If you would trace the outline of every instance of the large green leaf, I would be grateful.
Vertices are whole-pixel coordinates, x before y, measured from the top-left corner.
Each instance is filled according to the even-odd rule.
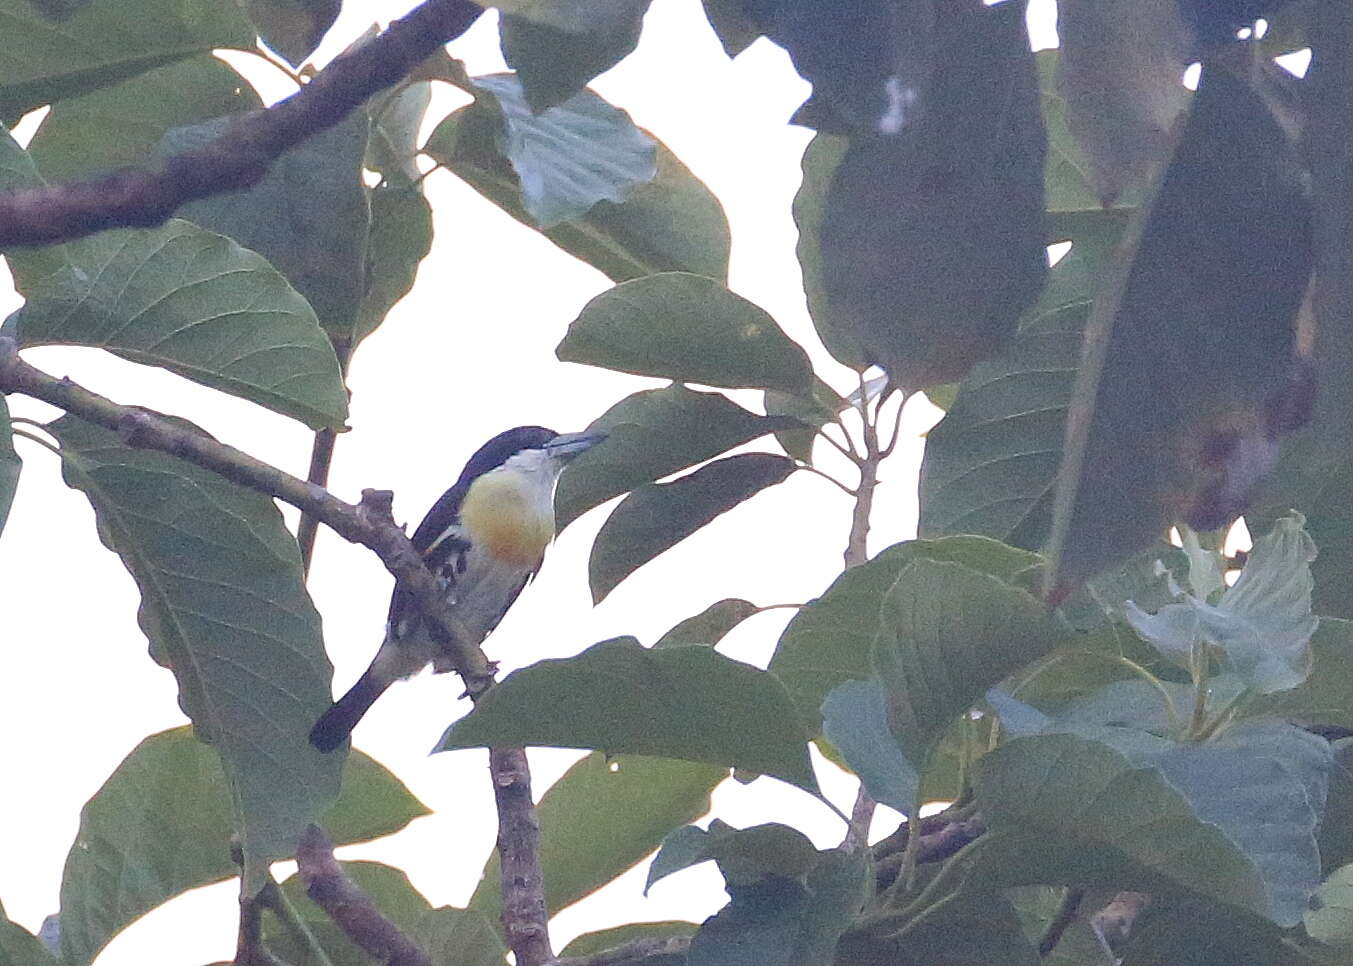
[[[420,263],[431,251],[433,233],[432,210],[420,186],[400,183],[384,183],[368,191],[371,222],[366,248],[365,286],[356,321],[349,333],[335,333],[356,343],[370,335],[384,320],[390,309],[412,289]]]
[[[314,428],[342,426],[347,414],[347,402],[335,354],[306,301],[263,258],[228,239],[179,220],[153,230],[107,232],[94,237],[83,250],[91,260],[61,269],[31,292],[17,319],[20,345],[66,344],[102,347],[138,363],[161,366],[203,384],[247,399],[301,420]]]
[[[629,574],[719,516],[772,485],[783,482],[797,468],[791,459],[773,454],[749,453],[720,459],[668,484],[648,484],[632,492],[612,513],[595,538],[589,562],[589,579],[594,603],[599,603]]]
[[[1130,933],[1121,948],[1121,966],[1159,966],[1162,962],[1175,966],[1336,966],[1345,960],[1328,958],[1308,943],[1298,944],[1291,931],[1281,929],[1270,921],[1211,903],[1191,902],[1152,903],[1133,921]]]
[[[0,22],[5,23],[4,50],[0,52],[0,118],[9,121],[38,106],[96,89],[166,64],[223,47],[247,50],[254,46],[254,35],[234,4],[211,0],[122,0],[90,3],[59,22],[45,19],[30,0],[0,0]]]
[[[338,792],[343,755],[321,755],[305,739],[310,727],[330,703],[331,666],[324,651],[319,616],[306,592],[296,543],[271,499],[166,454],[128,447],[117,434],[67,416],[47,426],[60,443],[65,481],[91,499],[103,543],[120,556],[141,591],[139,622],[150,641],[152,658],[175,673],[180,703],[202,738],[210,741],[221,755],[245,863],[246,886],[258,888],[268,860],[291,855],[302,829],[332,803]]]
[[[889,725],[901,749],[913,764],[922,769],[934,743],[951,722],[992,686],[1017,669],[1044,655],[1066,636],[1064,628],[1038,599],[994,576],[955,563],[917,558],[904,566],[881,601],[880,622],[871,657],[886,689]]]
[[[829,692],[847,680],[864,680],[871,677],[870,651],[881,624],[880,611],[884,597],[906,565],[915,558],[953,561],[1008,581],[1040,560],[1038,556],[983,537],[957,536],[937,540],[909,541],[887,548],[865,564],[844,571],[823,594],[800,610],[783,632],[768,666],[786,685],[805,720],[815,729],[820,719],[819,708]]]
[[[204,228],[229,237],[266,258],[310,304],[324,329],[340,337],[350,335],[363,296],[371,213],[361,174],[370,125],[366,111],[356,110],[338,124],[309,137],[273,161],[263,179],[246,191],[219,194],[181,207],[177,215]],[[159,145],[162,152],[174,153],[201,145],[225,134],[232,119],[220,118],[169,132]]]
[[[240,0],[242,7],[257,30],[262,41],[292,64],[297,66],[313,52],[340,12],[342,0]]]
[[[883,682],[876,677],[869,680],[847,680],[828,693],[821,709],[823,734],[862,782],[872,799],[910,816],[917,804],[921,778],[918,768],[903,754],[889,727],[887,692]]]
[[[58,966],[60,961],[48,951],[40,939],[9,920],[5,915],[3,906],[0,906],[0,966]]]
[[[1051,241],[1072,240],[1072,248],[1052,270],[1048,285],[1037,303],[1026,314],[1013,343],[1003,354],[975,366],[959,385],[958,394],[945,417],[927,436],[920,480],[920,535],[928,537],[956,533],[979,533],[1032,549],[1042,548],[1047,536],[1053,492],[1062,450],[1066,416],[1080,360],[1082,332],[1090,304],[1125,224],[1121,214],[1096,212],[1055,217],[1048,236]]]
[[[1024,935],[1019,920],[1010,901],[1001,895],[982,891],[952,894],[899,923],[891,916],[865,920],[845,933],[840,944],[838,962],[847,962],[854,966],[994,966],[1036,966],[1040,961],[1037,951]]]
[[[0,393],[0,532],[2,532],[14,499],[22,463],[14,448],[9,413],[4,395]]]
[[[656,177],[632,188],[621,203],[601,199],[583,214],[552,227],[541,228],[529,214],[524,201],[520,179],[498,145],[499,126],[490,108],[472,105],[453,112],[439,124],[423,150],[522,224],[536,229],[561,248],[618,282],[666,271],[687,271],[726,281],[730,244],[728,223],[720,202],[665,145],[653,138],[657,150]]]
[[[637,46],[649,0],[631,0],[624,4],[614,4],[616,17],[603,27],[583,32],[551,26],[518,16],[504,15],[500,21],[500,38],[504,60],[517,74],[532,109],[538,112],[554,107],[581,91],[593,78],[614,66]]]
[[[493,948],[489,939],[471,925],[476,919],[438,924],[433,917],[441,910],[433,910],[429,902],[411,883],[402,870],[375,861],[340,862],[342,870],[371,900],[376,910],[411,938],[426,929],[432,934],[453,925],[469,927],[464,935],[472,955],[467,955],[466,966],[489,966],[493,961],[479,950]],[[355,944],[323,909],[309,899],[299,874],[294,874],[281,883],[281,890],[305,927],[317,941],[334,966],[370,966],[373,958]],[[265,946],[284,962],[308,966],[317,962],[304,939],[274,917],[264,916],[263,937]],[[450,960],[459,966],[461,960]]]
[[[808,358],[765,311],[710,278],[688,273],[663,273],[622,283],[590,300],[555,351],[560,359],[638,374],[729,388],[772,388],[803,395],[810,391],[812,374]]]
[[[1249,707],[1256,714],[1276,714],[1307,725],[1346,728],[1353,728],[1353,622],[1332,618],[1322,618],[1310,642],[1311,671],[1302,684],[1294,689],[1265,696]]]
[[[513,673],[490,691],[471,713],[449,727],[436,749],[546,745],[587,748],[615,754],[629,753],[704,762],[775,776],[809,790],[817,788],[807,753],[807,738],[783,687],[774,675],[720,655],[709,647],[694,645],[648,650],[629,637],[596,644],[574,658],[544,661]]]
[[[450,966],[502,966],[507,952],[495,924],[483,915],[473,910],[450,907],[439,907],[426,914],[413,928],[411,938],[435,963]]]
[[[30,141],[29,152],[45,179],[56,182],[71,181],[125,165],[146,163],[163,135],[173,128],[259,108],[263,105],[254,91],[235,70],[207,52],[148,72],[109,87],[103,87],[85,95],[55,103]]]
[[[562,473],[555,494],[556,525],[560,530],[586,511],[635,488],[714,457],[783,426],[784,420],[759,416],[740,407],[721,394],[698,392],[676,383],[663,389],[641,390],[618,402],[590,424],[586,431],[608,434],[606,442],[580,455]]]
[[[728,768],[695,762],[628,755],[611,757],[596,751],[578,762],[544,793],[536,808],[541,832],[539,852],[547,912],[552,915],[595,891],[633,866],[658,847],[666,835],[709,811],[711,790],[728,775]],[[501,911],[501,865],[495,850],[468,905],[496,921]]]
[[[67,857],[61,891],[62,953],[69,962],[88,963],[114,935],[139,916],[182,892],[237,875],[240,869],[231,861],[230,791],[216,751],[194,738],[190,727],[181,727],[150,736],[133,750],[83,808],[77,840]],[[320,821],[338,844],[363,841],[394,832],[428,811],[393,774],[363,753],[353,751],[346,762],[339,797]]]

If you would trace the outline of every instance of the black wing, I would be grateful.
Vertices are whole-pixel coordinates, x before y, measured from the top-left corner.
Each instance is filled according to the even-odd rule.
[[[429,569],[440,578],[454,584],[456,575],[464,571],[467,553],[471,546],[469,540],[459,534],[461,505],[471,482],[463,477],[437,500],[416,529],[411,539],[413,546],[422,556]],[[392,595],[387,626],[398,629],[401,622],[412,607],[410,598],[397,587]]]

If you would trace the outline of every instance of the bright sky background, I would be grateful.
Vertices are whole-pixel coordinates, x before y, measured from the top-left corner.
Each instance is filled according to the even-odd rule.
[[[352,432],[340,439],[330,487],[350,501],[367,485],[395,490],[397,518],[415,524],[483,439],[514,424],[543,423],[563,432],[580,429],[623,395],[659,383],[556,361],[553,349],[585,301],[611,285],[606,278],[508,217],[452,176],[439,172],[425,182],[437,218],[435,245],[412,292],[358,351],[351,368]],[[56,457],[20,439],[24,469],[12,514],[0,542],[7,672],[0,684],[0,723],[10,790],[0,840],[0,898],[11,918],[33,931],[57,907],[61,871],[84,802],[144,736],[183,723],[170,673],[151,662],[136,622],[137,592],[117,558],[99,544],[86,498],[62,484]],[[853,389],[853,374],[830,361],[815,338],[801,291],[790,202],[800,182],[799,157],[811,133],[784,123],[808,92],[781,51],[763,39],[733,62],[725,57],[695,0],[653,0],[639,50],[593,86],[665,142],[721,198],[733,230],[731,288],[770,311],[839,391]],[[738,595],[759,604],[805,601],[821,592],[840,570],[851,502],[828,482],[804,472],[755,498],[634,574],[594,610],[586,585],[586,555],[608,509],[594,511],[563,533],[537,579],[487,644],[505,671],[547,657],[568,656],[605,637],[632,633],[646,643],[718,599]],[[426,754],[446,725],[468,709],[455,676],[422,676],[392,688],[356,730],[356,744],[393,769],[435,813],[392,837],[339,851],[341,857],[380,860],[404,869],[434,905],[465,904],[493,844],[495,822],[484,751]],[[47,348],[24,353],[28,361],[121,401],[186,415],[225,440],[300,476],[307,470],[311,439],[302,425],[154,369],[135,366],[94,350]],[[373,555],[322,530],[311,581],[340,692],[361,674],[379,643],[392,580]],[[236,924],[235,887],[228,883],[186,894],[128,928],[97,959],[99,966],[205,963],[232,958]],[[644,865],[558,917],[551,928],[556,950],[578,933],[630,921],[707,917],[726,901],[716,871],[709,864],[665,880],[643,899]],[[845,829],[825,807],[801,792],[764,777],[748,787],[728,782],[714,793],[714,814],[737,826],[781,820],[807,832],[821,848],[838,844]],[[908,405],[900,450],[884,465],[870,552],[914,535],[921,436],[937,413],[920,397]],[[413,5],[403,0],[348,0],[318,59],[325,61],[376,19],[384,23]],[[790,612],[779,610],[747,620],[719,649],[730,656],[764,665]],[[477,75],[503,69],[493,14],[449,48]],[[539,749],[530,754],[538,796],[579,754]],[[856,783],[818,758],[824,789],[847,812]],[[1033,0],[1031,16],[1038,47],[1054,45],[1051,0]],[[269,100],[289,92],[278,74],[246,55],[230,61],[274,85]],[[13,414],[47,419],[54,410],[14,397]],[[441,90],[429,115],[438,119],[464,95]],[[821,465],[853,482],[833,452],[819,448]],[[0,294],[0,318],[18,301]]]

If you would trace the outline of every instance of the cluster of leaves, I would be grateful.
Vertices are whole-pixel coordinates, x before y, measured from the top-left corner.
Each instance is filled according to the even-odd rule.
[[[809,309],[826,350],[861,375],[856,397],[839,395],[765,311],[727,289],[729,231],[719,203],[665,146],[583,85],[635,48],[647,2],[501,0],[501,41],[513,73],[473,78],[445,55],[279,160],[256,188],[191,204],[165,226],[4,253],[25,304],[3,326],[21,345],[84,344],[167,370],[329,431],[347,418],[343,364],[410,286],[433,235],[416,159],[422,154],[617,283],[583,307],[558,348],[559,359],[672,381],[621,400],[592,424],[610,437],[569,467],[555,497],[559,526],[621,495],[595,540],[589,574],[594,601],[683,537],[811,462],[814,434],[852,408],[872,431],[870,396],[958,383],[950,411],[928,437],[920,487],[922,535],[845,572],[788,624],[765,671],[721,656],[713,645],[760,607],[732,597],[679,624],[650,648],[624,637],[512,674],[443,735],[439,748],[548,745],[592,750],[541,798],[541,862],[550,914],[595,891],[660,846],[648,882],[713,859],[731,902],[705,924],[640,924],[581,938],[563,953],[580,955],[639,936],[691,935],[687,964],[1034,963],[1052,885],[1149,892],[1155,901],[1123,953],[1127,961],[1312,963],[1353,943],[1346,907],[1353,789],[1340,767],[1348,748],[1296,725],[1353,729],[1353,606],[1348,501],[1349,354],[1353,18],[1330,4],[1305,90],[1304,155],[1296,151],[1284,89],[1246,47],[1215,55],[1192,99],[1179,79],[1200,44],[1174,3],[1063,1],[1063,50],[1032,55],[1023,33],[1021,2],[876,4],[919,17],[880,56],[907,70],[865,79],[911,91],[921,109],[893,124],[892,103],[811,44],[812,4],[704,0],[710,20],[731,55],[764,32],[788,47],[815,90],[800,119],[817,127],[795,208]],[[69,483],[91,499],[104,543],[122,558],[142,592],[141,624],[195,727],[147,738],[87,805],[61,890],[60,961],[85,964],[130,920],[181,891],[236,874],[227,843],[239,842],[246,892],[256,892],[312,820],[346,843],[395,831],[423,811],[395,779],[361,754],[318,755],[304,736],[329,699],[330,671],[295,542],[269,499],[67,416],[47,425]],[[259,37],[293,64],[308,56],[338,11],[334,1],[1,0],[0,117],[52,105],[26,151],[0,129],[0,190],[69,179],[205,143],[260,101],[212,49],[254,50]],[[917,864],[918,820],[899,876],[888,850],[819,850],[786,826],[693,828],[732,768],[818,792],[810,742],[857,774],[873,797],[916,819],[921,803],[956,800],[986,831],[946,861]],[[397,869],[359,864],[351,874],[439,964],[500,964],[496,859],[465,910],[431,909]],[[1229,590],[1219,555],[1190,537],[1184,552],[1151,545],[1177,517],[1197,518],[1209,496],[1237,509],[1276,458],[1249,520],[1262,539]],[[1323,390],[1310,426],[1279,456],[1268,410],[1287,388],[1297,306],[1316,264],[1315,363]],[[265,937],[277,954],[300,962],[305,932],[338,964],[361,956],[288,882],[302,928]],[[1203,466],[1215,438],[1229,433],[1258,445],[1261,467]],[[432,83],[453,84],[473,98],[419,141]],[[35,937],[0,919],[0,953],[20,964],[54,961]],[[0,524],[20,470],[0,398]],[[1069,965],[1103,961],[1080,918],[1051,957]],[[742,407],[718,389],[763,389],[765,414]],[[784,452],[725,453],[769,436]],[[1049,269],[1044,245],[1069,242],[1070,252]],[[1050,612],[1041,585],[1067,599]]]

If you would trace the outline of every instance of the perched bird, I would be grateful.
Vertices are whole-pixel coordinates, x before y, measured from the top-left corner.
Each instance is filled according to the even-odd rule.
[[[447,600],[474,645],[482,642],[493,630],[540,567],[546,547],[555,535],[553,491],[561,470],[574,457],[602,440],[604,435],[560,434],[539,426],[521,426],[496,435],[473,454],[454,485],[435,503],[412,536],[413,544],[445,589]],[[392,597],[385,638],[373,662],[355,685],[320,717],[310,733],[310,743],[325,753],[338,747],[373,703],[394,681],[412,675],[431,663],[436,674],[452,670],[447,652],[434,641],[410,599],[397,588]]]

